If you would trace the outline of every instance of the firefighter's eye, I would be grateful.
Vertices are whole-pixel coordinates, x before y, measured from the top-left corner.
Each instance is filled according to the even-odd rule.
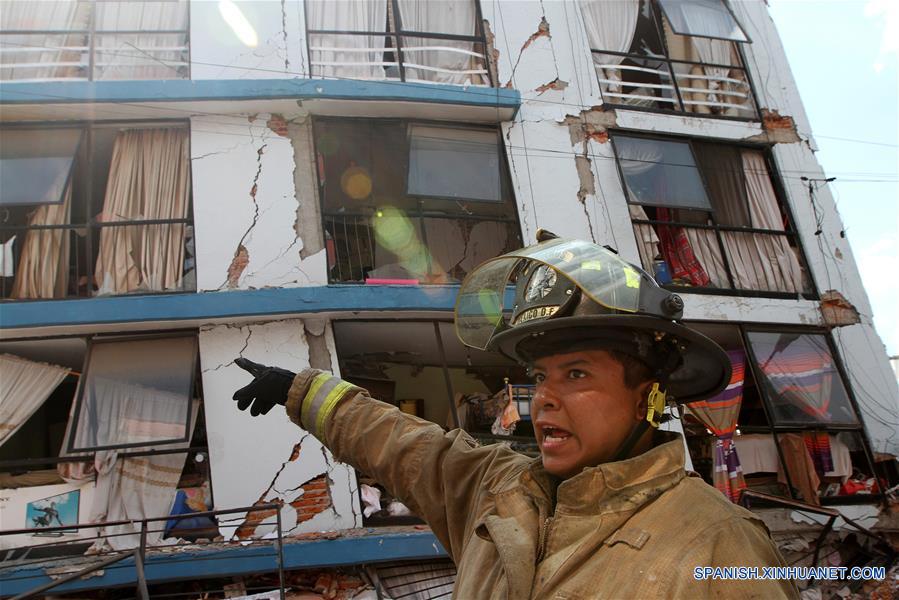
[[[531,377],[534,382],[538,384],[542,383],[545,379],[545,374],[541,372],[531,373]]]
[[[580,379],[586,377],[586,373],[584,371],[577,369],[573,369],[568,372],[569,379]]]

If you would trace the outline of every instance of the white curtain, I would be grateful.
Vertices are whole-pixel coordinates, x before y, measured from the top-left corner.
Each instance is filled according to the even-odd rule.
[[[188,0],[180,0],[176,2],[96,2],[96,31],[145,31],[139,34],[98,34],[95,40],[95,79],[166,79],[185,78],[187,74],[188,41],[186,33],[166,34],[152,33],[157,30],[188,30]]]
[[[87,76],[87,56],[88,40],[86,34],[39,34],[27,35],[23,34],[8,34],[3,36],[3,65],[0,69],[0,80],[65,79],[74,78],[84,80]],[[0,29],[7,31],[50,30],[89,30],[91,3],[85,0],[76,1],[70,0],[18,0],[3,2],[0,8]],[[47,65],[11,68],[15,64]]]
[[[323,77],[365,79],[385,79],[385,73],[382,64],[384,60],[385,36],[311,34],[309,41],[312,77]],[[308,30],[385,31],[387,19],[387,0],[369,0],[360,3],[329,0],[306,0]]]
[[[742,289],[760,290],[799,293],[803,290],[802,273],[796,253],[790,245],[786,236],[750,233],[724,232],[722,236],[736,286]],[[782,217],[764,157],[759,151],[746,150],[741,153],[746,182],[746,188],[751,224],[754,228],[784,231]]]
[[[85,385],[82,407],[75,424],[74,449],[124,444],[151,443],[158,441],[184,438],[187,406],[187,399],[185,395],[93,375]]]
[[[116,138],[102,214],[97,218],[102,221],[116,221],[187,218],[190,183],[190,167],[188,157],[189,133],[183,129],[146,129],[121,131]],[[149,225],[103,227],[100,236],[100,246],[95,273],[100,294],[118,294],[136,291],[162,291],[180,288],[184,265],[186,224]]]
[[[169,515],[177,491],[177,487],[188,453],[179,453],[127,458],[119,458],[116,450],[98,452],[95,461],[97,476],[96,490],[90,512],[89,522],[98,523],[105,521],[138,521],[145,518],[165,517]],[[134,548],[139,545],[140,523],[99,528],[99,539],[87,552],[91,553],[111,549],[118,550]],[[162,537],[165,520],[148,524],[147,542],[150,547],[163,544]],[[198,414],[199,401],[193,400],[190,427],[191,432]],[[173,448],[189,448],[189,441],[182,444],[167,446]]]
[[[69,373],[70,369],[45,363],[35,362],[9,354],[1,354],[0,359],[0,447],[34,414]]]
[[[645,269],[651,272],[653,267],[653,260],[661,253],[658,245],[660,241],[653,226],[649,224],[635,224],[634,227],[637,240],[638,249],[642,265]],[[628,207],[632,219],[644,220],[649,219],[643,207],[639,205],[629,204]]]
[[[71,231],[66,229],[38,229],[27,231],[22,245],[11,297],[15,299],[45,299],[66,297],[68,287],[70,244]],[[28,226],[47,225],[64,225],[70,223],[70,214],[72,190],[69,183],[64,192],[62,203],[41,205],[29,216]],[[59,176],[68,176],[67,171]]]
[[[403,36],[402,43],[406,79],[453,84],[464,84],[467,80],[474,84],[488,84],[485,60],[477,53],[473,42]],[[402,29],[410,31],[474,36],[476,31],[476,8],[473,0],[398,0]]]
[[[585,24],[590,48],[615,52],[628,52],[633,41],[640,5],[639,0],[578,0]],[[619,65],[624,57],[612,55],[594,55],[593,60],[599,78],[616,82],[621,80],[620,71],[609,67]],[[603,90],[608,84],[608,91],[620,92],[621,88],[619,83],[602,84]],[[603,63],[607,68],[602,68]]]

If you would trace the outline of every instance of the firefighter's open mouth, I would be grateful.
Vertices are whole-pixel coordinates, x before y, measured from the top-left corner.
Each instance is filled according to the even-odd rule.
[[[543,446],[551,446],[563,443],[566,440],[571,437],[571,433],[562,429],[554,427],[542,427],[543,437]]]

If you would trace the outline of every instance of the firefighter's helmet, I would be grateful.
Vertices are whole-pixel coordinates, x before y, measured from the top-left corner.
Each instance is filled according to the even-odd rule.
[[[644,362],[665,390],[669,401],[686,403],[715,395],[724,389],[730,379],[731,367],[727,355],[715,342],[678,322],[683,313],[683,302],[678,295],[661,288],[644,270],[625,261],[613,252],[597,245],[579,240],[559,238],[542,230],[538,235],[538,243],[484,262],[468,275],[462,284],[455,308],[456,334],[465,345],[488,351],[497,351],[526,365],[540,357],[585,349],[607,349],[626,353]]]

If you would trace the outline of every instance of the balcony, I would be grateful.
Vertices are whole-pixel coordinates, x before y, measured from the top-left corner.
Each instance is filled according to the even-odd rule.
[[[480,7],[476,0],[443,0],[439,2],[426,2],[422,0],[384,0],[361,3],[310,0],[305,3],[311,76],[315,78],[359,79],[483,86],[493,85],[488,66],[486,40],[481,27]]]
[[[190,291],[194,289],[193,229],[190,214],[190,170],[187,152],[189,136],[186,128],[166,123],[108,124],[83,127],[11,128],[0,131],[3,143],[0,153],[0,176],[4,182],[0,197],[0,298],[10,300],[40,300],[113,295]]]
[[[581,0],[580,4],[601,94],[605,104],[635,109],[673,112],[720,118],[758,120],[758,110],[739,46],[750,40],[723,0],[627,0],[613,3]]]
[[[16,0],[4,3],[0,24],[0,81],[51,81],[189,79],[189,32],[187,0],[159,0],[136,2],[110,1],[48,1],[36,2]]]

